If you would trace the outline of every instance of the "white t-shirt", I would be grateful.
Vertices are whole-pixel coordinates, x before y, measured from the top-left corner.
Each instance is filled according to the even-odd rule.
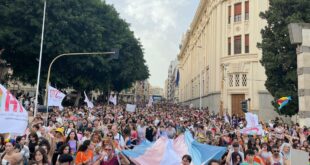
[[[123,135],[121,135],[118,133],[114,136],[114,140],[118,141],[118,143],[121,147],[125,147],[125,142],[122,136]]]

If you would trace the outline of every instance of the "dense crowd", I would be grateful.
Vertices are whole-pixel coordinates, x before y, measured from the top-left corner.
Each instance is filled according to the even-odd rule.
[[[105,165],[134,164],[120,151],[133,149],[137,145],[146,140],[153,142],[162,136],[166,136],[172,139],[177,137],[186,130],[190,131],[195,139],[199,142],[217,146],[223,146],[227,147],[227,151],[223,156],[221,160],[211,160],[209,164],[216,165],[221,164],[232,165],[247,164],[254,165],[258,164],[263,165],[285,165],[290,164],[290,153],[291,149],[296,149],[305,151],[310,153],[310,136],[308,128],[299,126],[298,124],[285,123],[281,120],[277,118],[267,123],[261,121],[264,131],[264,135],[244,135],[240,133],[240,129],[244,128],[247,124],[245,118],[236,115],[228,116],[222,116],[209,111],[208,109],[198,110],[192,108],[173,105],[158,104],[151,107],[137,108],[135,112],[129,112],[125,110],[125,106],[100,105],[92,109],[85,107],[66,107],[62,111],[55,109],[49,113],[47,121],[45,114],[40,113],[30,121],[28,129],[24,136],[0,135],[0,157],[2,165],[28,164],[33,165],[59,164],[94,165]],[[191,164],[191,155],[185,155],[181,158],[183,164]]]

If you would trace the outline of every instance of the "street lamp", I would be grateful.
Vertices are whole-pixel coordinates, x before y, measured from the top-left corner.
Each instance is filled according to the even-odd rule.
[[[44,98],[45,103],[44,103],[48,108],[47,102],[48,96],[47,98],[48,94],[48,87],[49,83],[50,75],[51,68],[54,62],[61,57],[66,56],[81,56],[98,55],[106,55],[115,54],[116,56],[118,55],[118,51],[115,51],[111,52],[98,52],[82,53],[67,53],[61,54],[55,57],[50,64],[48,69],[48,73],[47,78],[46,85],[45,100]],[[36,116],[37,109],[35,109],[34,116]]]

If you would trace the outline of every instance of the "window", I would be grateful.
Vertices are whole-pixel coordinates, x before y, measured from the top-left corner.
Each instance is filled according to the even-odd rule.
[[[247,74],[245,73],[235,73],[233,74],[229,74],[228,77],[228,83],[229,87],[246,87],[247,85]]]
[[[234,54],[241,54],[241,35],[237,36],[235,36],[234,39]]]
[[[249,1],[246,1],[245,4],[245,20],[249,20]]]
[[[239,74],[235,74],[235,86],[238,87],[239,87],[239,82],[240,82],[239,78]]]
[[[228,55],[231,55],[231,38],[229,36],[228,41]]]
[[[246,34],[245,37],[245,53],[249,53],[249,34]]]
[[[229,87],[233,87],[233,74],[229,74]]]
[[[241,20],[241,3],[238,3],[234,5],[234,22],[240,22]]]
[[[231,22],[231,6],[228,6],[228,24],[232,23]]]
[[[242,74],[242,86],[245,87],[247,86],[247,75],[246,74]]]

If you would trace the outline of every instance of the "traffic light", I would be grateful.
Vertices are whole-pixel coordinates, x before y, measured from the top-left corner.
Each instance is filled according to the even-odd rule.
[[[242,102],[241,100],[241,104],[242,110],[245,114],[246,113],[248,112],[248,107],[247,100],[243,100]]]

